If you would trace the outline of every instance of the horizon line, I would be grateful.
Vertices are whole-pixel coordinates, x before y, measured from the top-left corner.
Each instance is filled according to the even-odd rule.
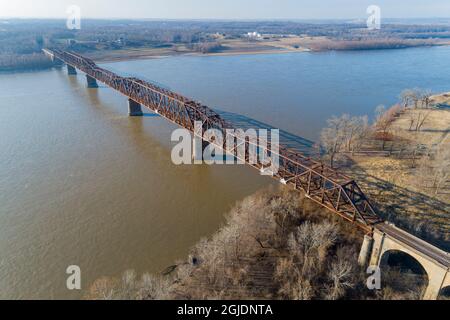
[[[119,20],[142,21],[336,21],[359,20],[366,21],[368,17],[330,18],[138,18],[116,17],[87,17],[82,20]],[[9,19],[12,20],[66,20],[66,17],[28,17],[6,16],[0,16],[1,20]],[[450,17],[441,17],[435,16],[433,17],[384,17],[383,20],[446,20],[450,21]]]

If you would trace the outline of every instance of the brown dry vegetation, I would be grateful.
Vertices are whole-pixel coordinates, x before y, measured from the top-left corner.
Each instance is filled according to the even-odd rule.
[[[91,299],[306,299],[402,299],[419,298],[420,289],[407,285],[412,284],[416,287],[416,282],[404,282],[402,277],[397,277],[393,285],[387,284],[379,291],[370,291],[365,286],[365,276],[362,269],[357,265],[357,258],[362,236],[353,226],[344,222],[294,191],[285,189],[267,189],[247,198],[240,203],[228,214],[225,225],[209,239],[203,239],[193,248],[188,259],[169,268],[160,275],[144,275],[139,279],[133,271],[126,271],[121,279],[101,278],[92,285],[86,298]]]
[[[23,55],[10,54],[0,55],[0,71],[9,71],[24,70],[43,69],[53,67],[55,64],[43,54],[39,53],[35,53],[31,54]]]
[[[316,38],[308,42],[308,47],[315,51],[334,50],[369,50],[392,49],[396,49],[423,46],[429,46],[438,44],[439,42],[433,40],[415,39],[386,38],[379,38],[373,39],[369,38],[365,39],[359,39],[349,40],[324,38],[320,39]]]
[[[435,243],[448,250],[450,238],[450,141],[448,137],[450,130],[450,110],[428,109],[406,109],[395,119],[390,130],[395,138],[393,148],[402,152],[387,157],[361,156],[351,157],[352,164],[349,171],[364,185],[373,199],[380,204],[383,212],[387,213],[388,218],[401,224],[406,225],[417,234],[428,239],[435,238]],[[425,121],[419,130],[410,129],[412,118],[416,122],[425,116]]]
[[[332,135],[333,139],[321,138],[328,157],[336,158],[336,166],[354,178],[363,188],[382,216],[398,225],[446,250],[450,249],[450,141],[449,137],[450,127],[450,109],[446,108],[450,100],[448,94],[434,96],[423,90],[413,89],[402,92],[400,103],[386,110],[382,107],[377,107],[377,116],[374,124],[367,127],[364,133],[359,136],[360,143],[353,142],[357,147],[355,151],[345,147],[345,140],[352,125],[347,120],[348,116],[333,119],[339,123],[339,134]],[[338,146],[333,155],[329,151],[329,145]],[[324,133],[335,127],[330,126],[323,131]],[[340,139],[338,144],[334,144],[336,139]]]

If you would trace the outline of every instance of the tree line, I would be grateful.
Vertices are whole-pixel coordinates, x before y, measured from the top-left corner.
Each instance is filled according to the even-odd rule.
[[[320,146],[324,158],[333,168],[336,164],[336,158],[344,154],[353,154],[357,153],[372,154],[394,155],[400,158],[409,158],[411,168],[416,168],[415,172],[420,181],[433,190],[434,195],[445,187],[449,179],[450,167],[450,150],[444,141],[437,145],[425,145],[414,139],[406,139],[399,134],[399,130],[405,130],[394,125],[401,116],[408,120],[408,130],[414,138],[421,131],[435,108],[431,104],[431,92],[423,89],[407,89],[402,92],[399,98],[399,103],[387,108],[382,105],[376,107],[374,121],[370,124],[367,116],[351,116],[347,114],[339,116],[334,116],[327,120],[327,126],[322,130],[320,138]]]
[[[235,300],[244,299],[328,300],[351,299],[420,299],[423,291],[425,282],[422,276],[392,268],[387,265],[383,266],[383,282],[381,290],[369,290],[366,285],[367,277],[366,270],[357,264],[357,259],[362,237],[352,226],[332,215],[323,208],[304,197],[299,196],[299,192],[285,189],[263,190],[245,199],[234,207],[227,216],[226,224],[210,238],[199,241],[191,251],[189,257],[180,261],[158,274],[145,274],[139,277],[134,271],[126,271],[121,278],[110,278],[106,277],[96,280],[91,286],[85,298],[112,300],[116,299],[139,300],[180,299],[184,300],[227,299]]]

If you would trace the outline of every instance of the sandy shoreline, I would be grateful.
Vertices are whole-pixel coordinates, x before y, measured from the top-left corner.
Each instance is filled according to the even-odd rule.
[[[273,49],[245,50],[241,51],[237,50],[224,51],[213,53],[203,53],[186,51],[182,52],[174,51],[161,52],[152,49],[134,50],[106,51],[86,54],[86,56],[95,61],[105,63],[112,62],[152,59],[158,59],[170,57],[181,56],[209,57],[216,56],[230,56],[249,55],[272,54],[301,53],[308,52],[312,50],[304,49],[283,49],[275,48]]]
[[[216,56],[247,55],[304,52],[310,51],[309,47],[302,37],[290,37],[267,41],[249,41],[238,39],[229,39],[220,41],[221,45],[221,49],[216,52],[201,53],[184,44],[173,44],[169,47],[159,48],[132,48],[120,50],[113,50],[92,52],[85,54],[94,61],[105,62],[144,59],[151,59],[175,56],[203,56],[201,57]]]
[[[198,52],[187,46],[182,44],[173,44],[172,46],[163,48],[132,48],[117,50],[97,51],[84,54],[95,61],[102,62],[110,62],[147,59],[155,59],[176,56],[195,56],[199,57],[248,55],[269,54],[299,53],[310,52],[319,52],[336,50],[346,50],[346,48],[336,49],[336,45],[339,48],[339,41],[335,41],[324,37],[304,37],[295,36],[264,41],[227,40],[221,41],[222,48],[220,51],[207,53]],[[379,48],[382,49],[393,49],[391,50],[413,47],[430,46],[422,43],[418,43],[405,47]],[[352,48],[351,45],[347,50],[376,50],[376,48],[370,47],[362,49],[357,46]],[[450,45],[450,42],[436,42],[432,45]]]
[[[153,59],[157,59],[180,56],[206,57],[221,56],[259,55],[264,54],[275,54],[298,53],[316,52],[335,51],[337,50],[313,50],[306,48],[297,49],[281,48],[263,48],[265,49],[249,50],[233,50],[210,53],[204,53],[189,51],[183,51],[167,50],[163,52],[157,49],[137,49],[102,51],[83,54],[87,57],[97,62],[103,63],[125,61]],[[385,50],[395,50],[408,49],[406,48],[401,48],[397,49],[382,49]],[[418,47],[409,47],[413,49]],[[372,49],[367,49],[368,51],[372,51]]]

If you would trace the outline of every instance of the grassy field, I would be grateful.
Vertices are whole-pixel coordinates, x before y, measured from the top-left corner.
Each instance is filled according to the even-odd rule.
[[[439,165],[435,157],[422,154],[415,156],[378,156],[370,155],[346,156],[349,164],[346,169],[367,192],[372,201],[377,205],[384,216],[389,219],[400,224],[407,224],[409,229],[415,231],[419,236],[435,238],[435,243],[449,250],[450,232],[450,181],[446,182],[440,190],[435,190],[428,186],[427,180],[432,179],[431,174],[424,173],[424,167],[434,167]],[[438,109],[422,110],[406,109],[394,122],[391,129],[397,139],[401,139],[403,145],[422,145],[431,151],[435,148],[445,149],[450,148],[450,109]],[[417,117],[418,112],[426,113],[427,117],[420,131],[409,130],[411,117]],[[432,98],[433,102],[444,104],[449,102],[450,95],[444,94]]]

